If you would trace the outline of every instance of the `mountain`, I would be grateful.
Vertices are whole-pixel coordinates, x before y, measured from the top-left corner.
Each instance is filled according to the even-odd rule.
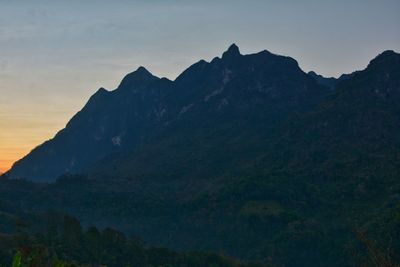
[[[345,76],[336,83],[334,89],[322,85],[314,78],[301,70],[294,59],[265,52],[242,56],[237,46],[233,45],[219,58],[195,63],[173,81],[156,78],[143,68],[127,76],[116,90],[109,92],[101,88],[56,137],[38,148],[14,166],[8,174],[10,178],[27,177],[34,181],[56,181],[47,185],[9,178],[0,183],[0,206],[12,211],[19,210],[41,211],[60,210],[77,216],[86,226],[94,224],[101,228],[113,226],[131,235],[140,236],[148,243],[180,250],[208,250],[221,252],[244,259],[260,259],[274,266],[353,266],[354,257],[362,248],[354,233],[362,232],[370,236],[376,246],[391,250],[395,260],[400,261],[400,196],[400,107],[400,55],[392,51],[385,51],[372,60],[366,69]],[[74,170],[70,166],[71,156],[79,159]],[[66,175],[54,179],[66,171],[82,175]]]
[[[386,51],[372,60],[368,67],[337,83],[335,90],[320,87],[300,71],[290,77],[292,83],[283,85],[285,75],[270,74],[269,70],[262,73],[266,80],[278,79],[281,86],[276,92],[243,86],[243,80],[254,81],[252,75],[242,70],[236,80],[215,97],[215,106],[196,102],[189,113],[172,123],[152,142],[139,147],[134,153],[114,155],[88,168],[89,178],[106,182],[122,178],[136,197],[144,199],[150,194],[158,204],[149,208],[161,214],[145,214],[137,218],[131,218],[130,223],[150,240],[174,247],[178,244],[190,247],[201,245],[216,251],[222,247],[232,254],[247,258],[259,257],[265,253],[288,266],[346,266],[336,258],[348,241],[354,228],[369,229],[375,234],[396,236],[400,233],[393,228],[399,221],[393,218],[399,211],[398,201],[400,168],[397,163],[400,153],[400,111],[399,107],[400,81],[400,55],[391,51]],[[220,110],[219,105],[226,98],[229,105]],[[394,238],[396,246],[400,246],[400,238]],[[310,243],[319,244],[311,252]],[[160,232],[153,230],[162,228]]]
[[[21,160],[15,163],[13,167],[8,173],[10,177],[31,179],[37,181],[53,181],[59,176],[65,173],[73,173],[109,154],[128,149],[133,147],[139,143],[150,133],[152,128],[159,124],[163,107],[162,99],[169,89],[171,82],[166,79],[160,79],[154,76],[144,68],[140,68],[134,72],[127,75],[116,90],[110,92],[101,88],[92,96],[82,110],[76,114],[60,132],[52,139],[39,146]]]
[[[247,120],[246,116],[266,118],[272,124],[276,123],[290,111],[307,109],[314,102],[323,95],[325,90],[301,70],[294,59],[275,55],[265,51],[251,55],[241,55],[237,46],[233,45],[219,58],[215,58],[210,62],[200,61],[186,70],[174,81],[155,77],[143,67],[126,76],[116,90],[110,91],[101,88],[91,97],[83,109],[75,115],[63,130],[52,139],[39,146],[21,160],[16,162],[7,175],[12,178],[24,178],[36,181],[54,181],[58,177],[66,173],[77,173],[87,168],[94,163],[116,153],[131,151],[153,138],[168,131],[191,116],[197,116],[197,123],[207,123],[212,116],[214,120],[230,115],[229,122],[237,116]]]
[[[318,74],[316,72],[312,71],[311,71],[307,73],[316,80],[319,84],[323,85],[332,89],[334,89],[337,83],[340,79],[339,77],[339,79],[333,78],[335,77],[330,77],[328,78]]]

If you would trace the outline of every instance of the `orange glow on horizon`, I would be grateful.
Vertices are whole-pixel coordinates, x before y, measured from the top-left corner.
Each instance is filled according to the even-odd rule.
[[[43,138],[38,137],[30,140],[24,139],[26,138],[21,137],[20,140],[16,140],[10,143],[5,143],[11,139],[9,138],[0,140],[0,173],[4,173],[10,169],[14,163],[28,154],[31,150],[44,141]],[[19,139],[18,137],[14,139]]]
[[[39,145],[45,141],[50,139],[55,135],[57,131],[63,128],[67,120],[73,112],[69,111],[65,111],[66,109],[55,108],[48,105],[42,107],[34,106],[29,103],[18,108],[7,106],[0,106],[0,173],[4,173],[10,169],[15,162],[22,158]]]
[[[0,139],[0,173],[4,173],[10,169],[15,162],[22,158],[30,152],[34,148],[50,138],[57,132],[53,129],[46,129],[48,133],[43,133],[39,134],[38,132],[27,131],[25,135],[32,135],[32,138],[27,138],[23,135],[11,138],[9,137]],[[4,131],[0,136],[4,138]],[[10,133],[15,129],[9,129]]]
[[[8,171],[12,166],[14,162],[23,157],[24,154],[20,154],[15,157],[6,159],[4,160],[0,160],[0,174],[2,174]]]

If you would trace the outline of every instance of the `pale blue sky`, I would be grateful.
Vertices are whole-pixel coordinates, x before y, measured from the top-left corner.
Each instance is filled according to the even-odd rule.
[[[265,50],[294,57],[305,71],[313,70],[327,76],[335,76],[364,68],[373,57],[387,49],[400,50],[400,0],[324,0],[206,1],[192,1],[166,0],[162,1],[94,0],[83,1],[71,0],[0,0],[0,172],[3,156],[25,153],[33,146],[51,137],[85,103],[89,96],[102,86],[113,90],[125,74],[143,65],[156,75],[173,79],[189,65],[200,59],[211,60],[214,56],[218,56],[234,41],[244,54]]]

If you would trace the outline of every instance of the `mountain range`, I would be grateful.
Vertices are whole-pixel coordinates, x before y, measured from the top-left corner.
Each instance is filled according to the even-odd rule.
[[[65,128],[52,139],[36,148],[24,158],[17,162],[8,173],[10,178],[25,178],[36,181],[54,181],[62,174],[79,172],[112,155],[134,150],[154,138],[158,141],[158,136],[170,131],[174,131],[174,127],[187,126],[183,121],[197,120],[196,124],[208,124],[225,116],[230,116],[223,121],[230,122],[245,119],[239,117],[263,117],[262,124],[274,124],[294,109],[307,109],[325,94],[327,90],[318,85],[316,81],[302,71],[294,59],[275,55],[265,51],[252,55],[241,55],[237,46],[233,45],[219,58],[215,58],[211,62],[199,61],[186,70],[174,81],[154,76],[142,66],[126,76],[116,90],[110,92],[101,87],[89,100],[85,107],[72,118]],[[267,129],[273,125],[266,125]]]
[[[147,243],[181,249],[203,249],[219,251],[245,259],[265,259],[277,266],[349,266],[350,248],[355,246],[354,230],[363,230],[385,247],[391,238],[393,249],[400,249],[400,164],[400,53],[385,51],[372,60],[365,69],[338,78],[325,78],[313,72],[305,73],[294,59],[265,51],[243,56],[234,43],[223,55],[208,62],[202,60],[189,67],[173,81],[156,77],[143,67],[127,75],[113,92],[101,87],[55,137],[39,146],[13,166],[3,177],[7,178],[0,187],[0,203],[37,212],[52,209],[63,210],[80,218],[83,223],[117,227],[127,233],[142,236]]]

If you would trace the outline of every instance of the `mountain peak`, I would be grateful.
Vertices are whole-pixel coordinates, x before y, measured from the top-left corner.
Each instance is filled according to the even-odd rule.
[[[125,76],[120,85],[119,88],[124,87],[129,87],[133,85],[137,85],[146,82],[154,80],[159,79],[159,78],[151,74],[145,67],[141,66],[137,69],[137,70]]]
[[[141,79],[146,79],[153,78],[156,76],[153,76],[151,72],[146,69],[145,67],[141,66],[139,66],[135,71],[129,74],[125,77],[126,79],[129,75],[130,78]]]
[[[239,47],[235,44],[233,43],[228,49],[228,50],[224,52],[222,58],[230,58],[234,57],[239,56],[241,55],[239,49]]]
[[[147,76],[153,76],[145,67],[141,66],[134,72],[134,73]]]
[[[378,54],[378,58],[380,56],[395,56],[399,54],[397,53],[393,50],[387,50],[383,52],[379,55]]]
[[[400,54],[399,54],[392,50],[386,50],[373,59],[370,63],[369,66],[371,66],[379,64],[392,64],[395,62],[397,62],[398,63],[400,59]]]

